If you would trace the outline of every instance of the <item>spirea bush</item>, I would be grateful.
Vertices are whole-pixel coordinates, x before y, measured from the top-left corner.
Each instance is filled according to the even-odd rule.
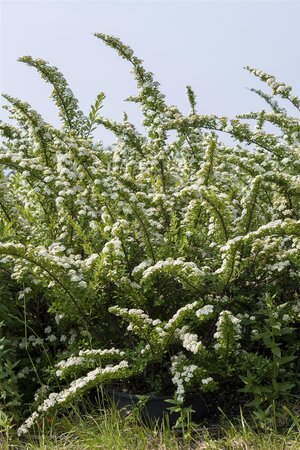
[[[42,383],[60,387],[42,399],[33,413],[19,429],[19,434],[25,433],[42,415],[70,402],[89,389],[101,383],[122,383],[145,393],[156,392],[174,395],[177,402],[183,403],[186,391],[215,391],[221,399],[224,386],[230,386],[233,392],[242,390],[259,418],[266,417],[275,403],[292,399],[299,387],[298,330],[299,321],[300,175],[300,134],[299,119],[290,115],[274,98],[284,101],[299,112],[300,102],[289,87],[263,71],[247,67],[248,71],[270,86],[271,94],[252,89],[267,102],[267,110],[243,114],[232,119],[197,113],[194,90],[187,86],[190,113],[184,116],[176,106],[168,105],[151,72],[146,71],[140,59],[115,36],[95,35],[130,64],[137,86],[137,94],[127,99],[138,104],[143,115],[143,133],[138,132],[125,115],[120,124],[99,114],[105,95],[101,92],[85,116],[61,73],[42,59],[24,57],[19,60],[36,69],[44,80],[52,85],[51,97],[58,108],[62,126],[58,129],[49,124],[24,101],[5,95],[8,110],[16,125],[2,123],[0,198],[1,253],[0,268],[14,283],[13,306],[26,323],[22,344],[30,358],[29,377],[34,367]],[[94,139],[93,132],[100,125],[116,134],[116,143],[108,149]],[[3,329],[21,352],[13,324],[5,323]],[[226,134],[233,144],[225,144],[221,139]]]

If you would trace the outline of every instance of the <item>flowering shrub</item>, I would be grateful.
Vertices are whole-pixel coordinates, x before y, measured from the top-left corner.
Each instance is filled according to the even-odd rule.
[[[31,344],[51,346],[56,365],[56,377],[73,379],[70,385],[59,392],[50,394],[19,429],[20,434],[26,432],[40,415],[68,402],[98,383],[126,379],[134,383],[142,382],[149,391],[174,392],[177,401],[182,402],[187,389],[217,390],[230,381],[236,390],[246,384],[248,393],[256,395],[254,407],[259,410],[269,405],[270,399],[286,397],[298,386],[296,353],[298,348],[296,323],[299,317],[300,179],[300,121],[289,114],[273,97],[278,95],[299,110],[300,102],[289,87],[260,70],[245,68],[272,88],[272,95],[255,90],[268,104],[271,111],[250,112],[233,119],[197,114],[194,91],[188,85],[187,94],[191,109],[186,117],[175,107],[167,104],[152,73],[147,71],[131,49],[112,36],[95,35],[131,64],[133,75],[137,83],[137,94],[127,100],[139,103],[143,116],[144,134],[139,133],[124,114],[124,122],[118,123],[99,115],[104,94],[100,92],[87,117],[82,113],[62,74],[43,60],[24,57],[19,60],[36,69],[53,88],[51,96],[59,110],[63,126],[56,130],[25,102],[6,95],[7,109],[18,126],[2,123],[3,140],[0,156],[3,169],[0,175],[1,267],[20,286],[29,309],[42,297],[46,306],[49,322],[43,331],[48,337],[33,336]],[[116,134],[116,142],[110,150],[93,139],[93,131],[99,124]],[[63,317],[63,326],[60,337],[51,333],[54,317]],[[271,387],[264,390],[270,368],[274,368]],[[220,138],[224,132],[232,138],[232,145],[225,145]],[[278,388],[283,379],[294,380],[283,389]],[[270,124],[277,129],[276,134],[264,130]],[[78,334],[72,339],[65,336],[75,329]],[[262,395],[257,396],[257,386],[262,386]],[[74,353],[74,340],[78,350]]]

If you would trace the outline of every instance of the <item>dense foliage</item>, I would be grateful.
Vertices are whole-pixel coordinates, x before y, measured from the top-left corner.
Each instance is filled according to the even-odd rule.
[[[265,418],[280,400],[288,402],[299,389],[298,330],[299,313],[300,185],[300,119],[291,116],[273,97],[280,96],[299,111],[300,102],[286,85],[260,70],[245,68],[272,88],[271,94],[255,90],[267,103],[269,111],[252,112],[231,119],[197,114],[194,90],[186,88],[191,111],[186,117],[174,106],[167,105],[158,84],[130,49],[113,36],[95,35],[131,63],[138,90],[137,95],[128,99],[139,104],[143,115],[144,134],[139,133],[124,114],[124,122],[118,123],[99,115],[104,94],[99,94],[88,116],[84,115],[61,73],[45,61],[27,56],[19,60],[36,69],[53,88],[51,97],[59,109],[63,127],[57,129],[50,125],[24,101],[5,95],[8,110],[16,125],[2,123],[0,198],[1,256],[0,262],[1,290],[0,404],[2,409],[17,416],[17,404],[35,405],[37,409],[19,430],[25,433],[40,415],[68,402],[96,384],[117,380],[144,392],[159,392],[173,395],[180,404],[187,390],[214,391],[221,399],[223,387],[228,384],[235,391],[242,389],[258,417]],[[106,149],[93,139],[93,132],[99,124],[113,131],[117,139],[112,148]],[[224,132],[232,138],[232,146],[221,142]],[[27,380],[38,391],[34,397]],[[277,132],[267,132],[271,125]],[[49,385],[55,392],[48,395]]]

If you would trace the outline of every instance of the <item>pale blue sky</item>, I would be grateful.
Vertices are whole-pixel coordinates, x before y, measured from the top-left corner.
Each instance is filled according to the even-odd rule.
[[[102,32],[116,35],[133,48],[137,55],[144,60],[146,68],[154,72],[169,103],[178,105],[183,112],[188,112],[188,103],[186,99],[185,86],[190,83],[197,95],[199,112],[205,114],[233,115],[263,108],[263,103],[256,95],[248,91],[245,87],[264,87],[260,82],[242,68],[247,64],[269,72],[295,88],[295,92],[299,95],[300,65],[300,1],[245,1],[126,1],[5,1],[1,1],[1,91],[28,101],[51,123],[58,124],[56,109],[48,98],[50,87],[43,82],[33,69],[16,61],[18,57],[25,55],[44,58],[62,71],[80,102],[82,109],[86,112],[99,91],[104,91],[107,96],[102,113],[108,117],[121,121],[123,110],[127,111],[132,122],[139,125],[140,119],[137,106],[123,101],[128,96],[135,93],[135,85],[129,72],[131,66],[120,58],[115,52],[93,36],[92,32]],[[96,136],[107,144],[112,142],[112,136],[100,129]]]

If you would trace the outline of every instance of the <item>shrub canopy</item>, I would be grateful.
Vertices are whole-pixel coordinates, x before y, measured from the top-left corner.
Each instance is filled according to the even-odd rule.
[[[275,363],[277,386],[281,379],[296,373],[295,353],[297,349],[295,324],[299,315],[300,181],[300,134],[299,119],[291,116],[274,98],[279,97],[299,110],[300,102],[289,87],[262,71],[247,67],[248,71],[270,86],[272,93],[254,91],[267,102],[269,111],[250,112],[231,119],[214,115],[202,115],[197,112],[195,95],[191,87],[186,87],[191,112],[185,117],[176,106],[169,106],[151,72],[146,71],[131,49],[112,36],[95,35],[131,64],[138,92],[128,99],[139,104],[143,115],[144,133],[139,133],[124,114],[124,122],[118,123],[100,115],[105,94],[99,93],[87,116],[83,114],[63,75],[45,61],[27,56],[19,60],[36,69],[53,88],[51,96],[59,110],[62,126],[58,129],[47,123],[28,103],[4,94],[7,108],[16,125],[1,123],[3,138],[0,153],[0,200],[1,254],[0,267],[3,281],[9,277],[13,280],[5,283],[13,302],[0,304],[3,318],[7,319],[13,308],[22,322],[25,304],[28,324],[34,331],[30,342],[25,335],[25,345],[34,360],[40,358],[46,344],[54,362],[92,345],[92,354],[83,353],[59,364],[58,376],[77,376],[83,370],[90,370],[87,375],[72,382],[71,387],[52,398],[51,405],[62,403],[98,382],[120,377],[136,377],[147,374],[151,390],[168,389],[171,377],[179,399],[192,382],[201,390],[215,389],[233,379],[238,386],[243,376],[247,386],[266,385],[270,368]],[[93,139],[93,132],[100,124],[116,135],[116,143],[109,150]],[[7,337],[18,344],[15,325],[8,321],[4,327]],[[169,379],[161,381],[162,372],[153,378],[158,363],[169,370]],[[290,386],[272,392],[276,397],[296,387],[295,378]],[[98,366],[108,356],[117,360],[116,365]],[[256,406],[265,401],[270,392],[262,391]],[[224,133],[232,138],[232,145],[222,143]],[[45,369],[49,363],[43,357],[36,365]],[[270,124],[276,128],[276,133],[266,132]],[[47,411],[49,403],[40,405],[40,411]],[[282,367],[279,359],[288,358]],[[130,322],[127,329],[121,321]]]

